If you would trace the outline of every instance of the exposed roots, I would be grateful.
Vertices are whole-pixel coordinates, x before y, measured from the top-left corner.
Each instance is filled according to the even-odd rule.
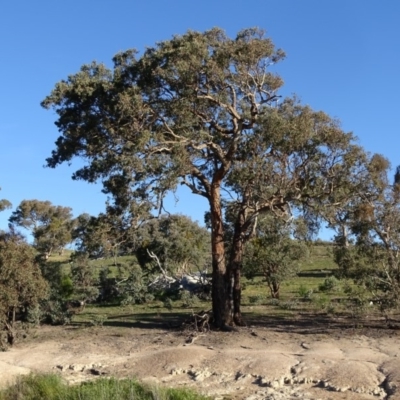
[[[207,311],[203,311],[196,313],[192,312],[192,316],[184,322],[182,326],[184,331],[194,332],[201,333],[206,333],[210,331],[210,320],[212,316],[211,310]]]

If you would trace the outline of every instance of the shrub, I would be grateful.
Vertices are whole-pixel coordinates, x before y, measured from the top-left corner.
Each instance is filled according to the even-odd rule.
[[[265,300],[266,299],[264,295],[251,295],[253,296],[249,296],[249,303],[254,304],[262,304]]]
[[[182,290],[180,294],[180,299],[182,302],[182,306],[187,308],[195,306],[199,301],[199,298],[195,295],[190,292],[191,291],[186,290]]]
[[[313,293],[313,289],[310,289],[308,288],[304,285],[300,285],[299,290],[298,288],[298,293],[299,297],[303,299],[304,300],[311,300],[312,297],[314,292]]]
[[[338,291],[340,290],[340,281],[334,276],[330,276],[324,280],[324,282],[319,285],[319,291],[323,292]]]

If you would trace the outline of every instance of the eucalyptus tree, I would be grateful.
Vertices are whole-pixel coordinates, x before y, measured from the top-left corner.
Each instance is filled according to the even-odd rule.
[[[236,160],[227,177],[225,187],[229,191],[230,203],[234,215],[230,250],[229,267],[228,292],[232,293],[233,315],[236,323],[241,323],[240,300],[241,295],[240,274],[245,243],[254,236],[259,218],[265,213],[287,220],[293,217],[293,212],[302,213],[311,230],[318,229],[322,213],[344,205],[351,194],[349,186],[353,177],[362,167],[367,154],[356,144],[352,134],[343,132],[338,121],[331,118],[321,111],[313,111],[310,107],[301,105],[296,99],[285,99],[279,106],[267,109],[259,115],[253,134],[246,136],[237,152]]]
[[[321,198],[336,189],[336,184],[358,151],[351,135],[343,133],[337,123],[324,114],[313,111],[290,100],[277,104],[279,97],[277,93],[284,81],[269,68],[285,57],[284,52],[276,48],[260,29],[245,29],[232,40],[219,28],[202,33],[190,31],[149,48],[139,57],[135,49],[116,54],[112,70],[96,62],[83,66],[79,72],[59,82],[41,104],[47,108],[54,108],[58,116],[56,124],[61,134],[47,163],[51,168],[80,156],[87,163],[73,174],[73,179],[82,179],[91,182],[102,180],[104,192],[113,195],[116,207],[124,208],[133,203],[161,209],[163,196],[181,184],[186,186],[195,194],[205,197],[209,204],[211,227],[211,246],[213,275],[212,284],[213,316],[215,325],[222,328],[233,322],[231,295],[233,289],[236,304],[240,306],[240,266],[244,236],[261,212],[287,213],[291,202],[311,203],[312,198]],[[229,261],[225,255],[223,209],[225,200],[233,200],[238,204],[234,240]],[[241,322],[240,309],[235,309],[235,320]],[[235,280],[235,289],[230,283]]]
[[[130,230],[131,226],[124,216],[120,215],[114,215],[109,212],[101,213],[97,216],[91,216],[87,214],[83,214],[77,217],[72,235],[79,253],[83,253],[92,258],[109,257],[113,257],[115,266],[117,262],[117,257],[120,253],[124,244],[125,244],[130,236]]]
[[[35,248],[47,259],[54,251],[62,252],[65,246],[72,241],[72,232],[73,226],[72,209],[68,207],[58,206],[54,206],[50,201],[28,200],[23,200],[9,218],[10,223],[28,230],[32,233]]]
[[[12,230],[0,233],[0,329],[7,331],[7,340],[8,344],[12,345],[15,339],[15,324],[18,314],[26,313],[28,309],[37,306],[42,299],[46,298],[48,291],[48,286],[41,274],[40,268],[35,259],[35,253],[33,248],[25,241],[21,235]]]
[[[400,185],[399,167],[397,168],[393,184],[389,178],[390,170],[390,165],[387,159],[379,155],[374,155],[368,162],[364,183],[364,190],[347,206],[346,226],[348,233],[345,242],[340,234],[337,235],[336,246],[334,250],[335,260],[344,276],[351,278],[360,286],[365,288],[380,304],[382,309],[398,307],[400,300]]]

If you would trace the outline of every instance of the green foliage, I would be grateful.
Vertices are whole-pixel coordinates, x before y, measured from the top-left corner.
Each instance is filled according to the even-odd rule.
[[[131,226],[131,220],[124,215],[118,215],[112,207],[108,205],[105,213],[101,213],[96,217],[85,214],[80,215],[75,221],[75,228],[72,234],[79,252],[87,254],[91,258],[104,258],[113,257],[114,261],[114,265],[116,265],[116,257],[122,253],[136,248],[135,239],[136,241],[136,233],[134,227]]]
[[[173,303],[172,299],[168,297],[169,298],[166,298],[163,304],[163,306],[169,310],[171,310],[173,307]]]
[[[299,297],[305,300],[311,300],[313,296],[314,292],[313,290],[304,285],[300,285],[298,291],[298,293]]]
[[[266,299],[264,295],[263,295],[257,294],[259,295],[255,295],[249,296],[249,303],[252,304],[261,304],[266,301]]]
[[[141,303],[146,302],[146,296],[148,291],[148,287],[145,281],[142,269],[136,265],[132,265],[128,272],[129,276],[124,283],[123,289],[120,289],[124,299],[123,304],[130,304]]]
[[[70,207],[54,206],[49,201],[29,200],[23,200],[17,208],[12,214],[9,221],[17,226],[30,230],[34,238],[34,246],[46,259],[55,251],[62,252],[66,244],[72,242],[72,231],[74,223],[72,217],[72,211]]]
[[[327,310],[327,309],[330,305],[330,300],[328,296],[324,295],[314,295],[312,299],[312,303],[320,310]]]
[[[12,207],[12,205],[8,200],[4,199],[0,199],[0,212]],[[0,189],[1,191],[1,187]]]
[[[365,155],[355,143],[353,135],[342,131],[337,121],[325,114],[302,105],[295,99],[285,99],[277,105],[277,92],[284,81],[269,69],[285,57],[284,51],[276,48],[262,30],[254,28],[242,30],[231,40],[222,29],[214,28],[203,33],[191,31],[146,49],[139,58],[135,49],[115,55],[112,69],[96,62],[82,66],[79,72],[59,82],[42,103],[45,108],[53,108],[58,116],[56,123],[60,136],[56,142],[56,148],[47,160],[47,166],[55,167],[76,157],[82,157],[86,163],[73,174],[73,178],[94,182],[101,179],[104,192],[112,197],[114,207],[136,228],[138,219],[153,209],[162,210],[164,196],[181,184],[207,200],[210,208],[212,239],[213,292],[219,295],[213,297],[214,321],[221,326],[230,322],[230,285],[232,271],[240,269],[243,241],[250,236],[256,220],[264,212],[287,217],[292,206],[307,209],[309,225],[316,227],[320,210],[334,203],[331,199],[333,192],[345,193],[355,165]],[[226,265],[223,213],[226,198],[233,200],[233,225],[229,261]],[[288,268],[280,268],[278,273],[271,263],[270,280],[272,287],[283,279],[279,274]],[[174,249],[174,257],[180,254]]]
[[[340,281],[334,276],[330,276],[324,280],[324,282],[319,285],[319,291],[323,292],[338,291],[341,289],[340,286]]]
[[[71,386],[63,383],[60,377],[56,375],[29,375],[20,377],[14,385],[0,392],[0,400],[11,400],[15,399],[28,400],[36,400],[40,399],[53,400],[108,400],[110,399],[123,400],[206,400],[206,397],[199,395],[188,389],[169,389],[157,388],[142,384],[132,379],[100,379]]]
[[[400,194],[396,180],[393,186],[389,181],[388,175],[390,166],[387,160],[379,155],[373,155],[367,164],[364,179],[365,194],[357,198],[347,205],[347,211],[346,218],[336,218],[336,225],[334,225],[338,231],[335,241],[334,253],[335,261],[339,266],[342,276],[353,279],[359,287],[364,287],[370,294],[370,298],[379,302],[382,310],[399,307],[400,303],[400,258],[399,254],[400,242]]]
[[[137,232],[138,242],[136,253],[140,265],[153,271],[160,272],[159,267],[149,253],[156,255],[161,267],[166,271],[177,274],[182,274],[194,271],[203,270],[209,263],[210,254],[209,250],[210,246],[210,233],[204,228],[199,226],[197,222],[192,221],[189,217],[182,215],[164,215],[146,222]]]
[[[195,295],[186,290],[182,290],[180,293],[180,299],[182,302],[182,306],[186,308],[188,308],[196,306],[199,302],[199,298]]]
[[[270,289],[272,298],[279,298],[280,285],[285,280],[295,275],[299,271],[300,263],[308,256],[308,250],[306,245],[299,241],[292,238],[293,225],[282,220],[274,216],[269,216],[260,221],[257,233],[257,237],[251,240],[247,246],[244,259],[244,273],[249,277],[259,273],[263,275]]]
[[[93,266],[88,257],[87,254],[77,253],[71,257],[71,276],[73,283],[73,289],[75,297],[84,302],[92,302],[96,300],[99,295],[98,282],[98,278],[94,270]]]
[[[15,337],[15,331],[16,313],[26,315],[28,309],[37,306],[41,300],[47,297],[48,293],[48,286],[46,282],[43,278],[39,267],[35,259],[34,250],[26,242],[21,235],[11,230],[10,232],[0,232],[0,330],[7,330],[8,340],[8,344],[13,344]]]
[[[65,274],[64,274],[61,279],[60,286],[60,293],[62,298],[69,299],[72,295],[74,292],[74,283],[70,276]]]
[[[278,304],[279,308],[283,309],[284,310],[294,310],[297,308],[298,304],[296,300],[295,299],[291,299],[283,302],[281,300]]]

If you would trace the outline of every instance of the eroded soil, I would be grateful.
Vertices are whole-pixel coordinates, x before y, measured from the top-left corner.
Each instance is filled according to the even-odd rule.
[[[216,399],[245,399],[249,400],[268,399],[400,399],[400,330],[389,328],[379,321],[373,327],[353,328],[338,322],[334,323],[311,318],[305,321],[258,323],[234,332],[213,332],[191,336],[189,332],[165,327],[161,324],[138,323],[131,327],[112,326],[96,327],[75,326],[63,327],[41,327],[6,352],[0,353],[0,386],[12,382],[16,376],[34,371],[58,373],[71,384],[101,376],[132,377],[160,385],[175,386],[189,386]]]

